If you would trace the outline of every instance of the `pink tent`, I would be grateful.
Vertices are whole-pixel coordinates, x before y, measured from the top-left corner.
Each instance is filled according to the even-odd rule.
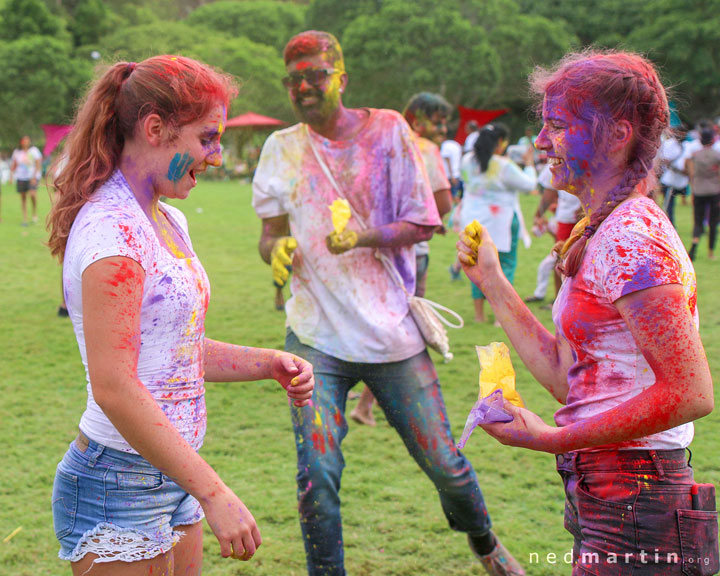
[[[43,149],[43,156],[45,157],[49,156],[66,135],[72,130],[73,126],[69,125],[42,124],[41,127],[45,135],[45,145]]]
[[[226,128],[250,128],[257,129],[277,127],[286,125],[286,122],[276,119],[251,112],[249,112],[229,119],[226,124]]]

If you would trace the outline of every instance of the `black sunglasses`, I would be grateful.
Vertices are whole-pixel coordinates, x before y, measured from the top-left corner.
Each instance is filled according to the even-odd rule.
[[[296,88],[300,86],[304,80],[313,86],[317,86],[321,84],[330,76],[336,73],[343,72],[342,70],[332,69],[311,69],[301,72],[295,72],[283,78],[282,83],[285,88]]]

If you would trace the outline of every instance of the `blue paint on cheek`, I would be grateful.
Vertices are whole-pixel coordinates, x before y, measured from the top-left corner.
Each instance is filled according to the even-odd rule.
[[[190,165],[194,162],[194,158],[192,157],[187,152],[183,154],[176,153],[170,163],[167,177],[170,181],[175,182],[179,181],[187,172]]]

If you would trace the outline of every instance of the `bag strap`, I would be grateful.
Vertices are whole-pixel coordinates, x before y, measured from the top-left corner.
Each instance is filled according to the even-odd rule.
[[[319,166],[320,166],[324,174],[340,198],[349,202],[331,172],[329,168],[319,153],[314,143],[307,124],[304,125],[306,135],[311,149]],[[355,214],[353,215],[364,231],[368,228],[364,221]]]
[[[462,317],[452,310],[440,304],[425,298],[420,298],[426,302],[432,311],[442,323],[451,328],[461,328],[465,325]],[[314,143],[307,124],[304,125],[306,135],[311,149],[318,164],[340,198],[349,202],[343,192],[327,165],[319,153]],[[374,253],[375,257],[382,263],[394,281],[402,290],[408,299],[414,296],[408,293],[402,278],[397,268],[387,255],[376,249]],[[456,325],[450,322],[437,310],[441,310],[453,316],[458,322]],[[364,221],[355,214],[352,214],[363,230],[368,228]]]
[[[445,325],[451,328],[458,329],[463,328],[464,324],[463,318],[456,312],[436,302],[423,297],[414,296],[415,300],[419,300],[423,301],[436,317]],[[450,314],[457,322],[456,324],[448,320],[442,313]]]

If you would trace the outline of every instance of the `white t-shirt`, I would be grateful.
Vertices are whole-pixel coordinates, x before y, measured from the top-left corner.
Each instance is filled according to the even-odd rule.
[[[627,326],[613,303],[622,296],[651,287],[676,283],[683,287],[689,309],[698,326],[697,297],[695,273],[686,251],[673,226],[654,201],[644,197],[625,201],[610,214],[589,240],[582,262],[575,276],[564,280],[553,307],[553,320],[560,336],[565,338],[572,348],[575,361],[568,373],[569,392],[566,405],[555,413],[557,426],[566,426],[604,412],[632,398],[655,383],[655,376]],[[674,449],[687,447],[693,438],[693,424],[689,423],[653,435],[608,447],[627,449]]]
[[[696,140],[679,142],[674,138],[669,138],[664,140],[658,152],[658,158],[669,163],[660,178],[660,183],[664,186],[670,187],[681,190],[687,187],[689,183],[689,179],[688,175],[684,173],[686,160],[697,150],[701,149],[702,145]]]
[[[528,193],[535,188],[537,181],[537,174],[533,166],[526,166],[523,170],[510,159],[502,156],[492,155],[486,171],[482,173],[473,151],[464,156],[462,162],[462,173],[465,189],[461,207],[461,224],[463,228],[474,219],[487,228],[499,252],[510,252],[512,241],[511,229],[513,218],[516,214],[520,223],[521,235],[525,244],[529,245],[529,237],[525,228],[518,198],[518,192]]]
[[[577,214],[581,207],[581,202],[577,197],[563,190],[558,190],[558,196],[557,205],[554,217],[557,223],[575,224],[578,220]],[[552,176],[549,165],[545,165],[540,172],[538,176],[538,183],[545,188],[552,188]]]
[[[581,209],[581,202],[577,197],[563,190],[558,190],[558,199],[555,217],[558,223],[573,224],[579,221],[578,214]]]
[[[307,140],[312,137],[316,147],[350,203],[353,215],[348,225],[349,229],[359,230],[358,217],[370,228],[401,221],[430,226],[440,225],[440,221],[432,192],[409,127],[400,114],[390,110],[368,109],[369,117],[359,133],[347,141],[328,140],[299,124],[272,134],[265,143],[253,181],[253,205],[260,219],[288,215],[291,232],[298,244],[293,257],[292,295],[286,304],[287,323],[302,343],[331,356],[353,362],[376,363],[399,361],[420,353],[426,346],[409,312],[406,295],[395,283],[370,248],[356,248],[340,255],[333,255],[327,249],[326,238],[333,230],[329,206],[338,196],[317,162]],[[394,261],[409,294],[414,294],[416,273],[414,245],[382,250]]]
[[[443,190],[450,190],[451,186],[447,178],[438,146],[428,139],[421,137],[414,133],[415,141],[424,164],[433,194]],[[430,253],[429,242],[425,241],[415,245],[417,256],[423,256]]]
[[[449,139],[442,142],[440,149],[440,153],[443,160],[447,178],[461,179],[461,163],[463,151],[461,146],[456,140]]]
[[[479,136],[479,130],[472,132],[467,136],[463,145],[463,153],[468,153],[473,151],[475,142]]]
[[[42,159],[42,154],[36,146],[30,146],[27,151],[22,149],[15,149],[12,154],[12,159],[16,164],[14,175],[15,180],[23,180],[40,179],[42,174],[37,171],[37,161]]]
[[[197,257],[177,258],[161,245],[147,217],[137,202],[122,173],[117,169],[106,183],[100,187],[78,213],[69,235],[63,268],[63,284],[67,307],[73,324],[87,378],[88,402],[79,427],[90,438],[103,445],[126,452],[135,452],[111,423],[94,400],[87,368],[87,359],[82,311],[82,274],[87,267],[101,259],[114,256],[128,257],[140,264],[146,273],[140,315],[141,343],[137,368],[138,378],[149,391],[171,422],[196,450],[202,445],[206,427],[203,368],[204,338],[204,323],[210,292],[207,276]],[[186,218],[178,209],[161,202],[160,208],[192,251]]]

